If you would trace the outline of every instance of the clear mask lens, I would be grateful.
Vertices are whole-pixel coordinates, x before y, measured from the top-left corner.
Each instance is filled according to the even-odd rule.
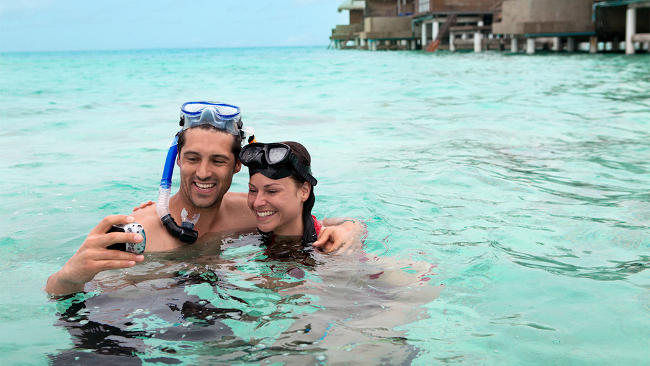
[[[240,111],[238,107],[222,103],[210,102],[187,102],[181,108],[181,116],[184,122],[183,126],[185,129],[200,125],[206,124],[211,125],[219,129],[235,135],[240,135],[240,130],[238,124],[240,120]]]
[[[280,147],[273,147],[268,150],[268,163],[271,164],[276,164],[282,161],[286,158],[288,154],[288,150],[286,148]]]

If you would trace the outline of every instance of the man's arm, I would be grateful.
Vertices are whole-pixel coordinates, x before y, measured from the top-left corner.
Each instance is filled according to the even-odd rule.
[[[323,226],[319,234],[317,241],[312,244],[316,248],[326,253],[330,253],[334,252],[341,253],[349,253],[361,247],[362,242],[367,234],[366,226],[358,220],[347,218],[326,218],[322,221]]]
[[[97,273],[105,270],[131,267],[144,260],[144,256],[106,248],[114,243],[127,242],[141,242],[144,238],[138,234],[119,232],[106,233],[112,226],[134,222],[134,218],[130,216],[118,215],[106,216],[90,233],[77,251],[60,270],[49,277],[46,284],[45,291],[52,295],[64,295],[83,291],[85,283],[93,279]]]

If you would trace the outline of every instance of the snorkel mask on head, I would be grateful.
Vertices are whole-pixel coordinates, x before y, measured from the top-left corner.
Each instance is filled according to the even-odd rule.
[[[302,164],[288,145],[281,143],[251,143],[243,148],[239,157],[242,164],[248,167],[250,176],[258,172],[270,179],[281,179],[290,176],[295,173],[313,186],[317,185],[317,181],[313,176],[309,165]]]
[[[233,105],[216,102],[187,102],[182,105],[179,125],[183,128],[176,135],[168,151],[160,186],[157,207],[157,213],[169,233],[183,242],[190,244],[194,243],[198,237],[198,233],[194,228],[199,219],[199,214],[189,217],[186,208],[181,210],[182,226],[178,225],[172,217],[169,211],[169,200],[171,193],[171,182],[175,163],[178,151],[178,134],[184,130],[206,124],[233,135],[240,136],[244,141],[245,133],[240,115],[240,109]]]

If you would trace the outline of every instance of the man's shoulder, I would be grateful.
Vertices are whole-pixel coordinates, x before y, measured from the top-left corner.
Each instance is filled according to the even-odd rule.
[[[228,230],[233,229],[251,228],[255,227],[255,219],[247,204],[247,193],[235,192],[228,192],[224,197],[220,210],[220,214],[227,222],[226,226]]]
[[[151,205],[136,211],[131,215],[135,218],[136,222],[146,227],[145,229],[153,224],[160,222],[156,210],[156,204]]]
[[[159,217],[156,210],[156,206],[155,204],[139,210],[138,210],[131,215],[134,216],[136,222],[143,226],[147,237],[147,246],[146,251],[149,252],[174,249],[179,246],[179,241],[168,234]]]
[[[224,196],[222,203],[222,206],[229,210],[233,209],[237,210],[244,209],[248,209],[247,202],[247,194],[242,192],[227,192]]]

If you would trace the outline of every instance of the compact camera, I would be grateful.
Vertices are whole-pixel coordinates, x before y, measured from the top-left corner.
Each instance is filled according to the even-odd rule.
[[[123,232],[139,234],[143,237],[142,241],[138,243],[116,243],[111,245],[106,248],[110,249],[119,250],[136,254],[141,254],[145,251],[146,243],[146,238],[144,229],[142,225],[135,223],[128,223],[130,224],[118,225],[113,225],[108,232]]]

